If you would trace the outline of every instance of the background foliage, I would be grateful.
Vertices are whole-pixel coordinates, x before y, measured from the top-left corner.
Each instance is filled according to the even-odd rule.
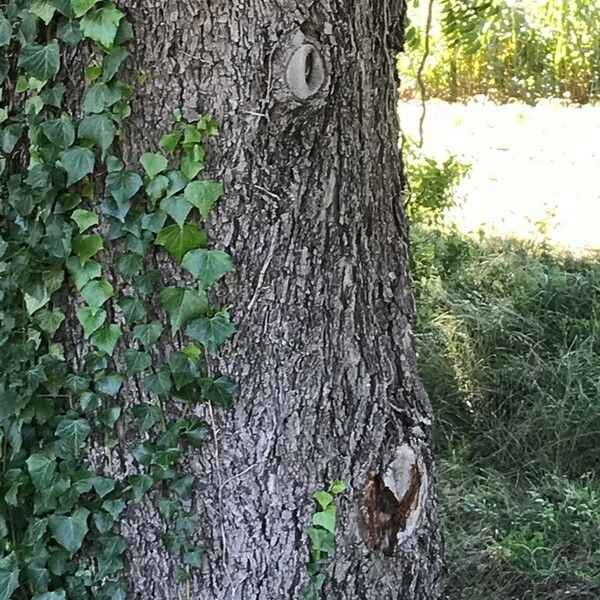
[[[566,597],[591,600],[600,597],[600,482],[595,468],[600,459],[600,402],[600,256],[575,256],[552,249],[544,238],[545,224],[541,223],[538,238],[530,241],[468,237],[444,221],[444,211],[454,205],[453,187],[468,167],[450,157],[443,165],[413,152],[407,170],[413,194],[407,204],[413,221],[411,269],[417,301],[418,367],[434,406],[449,572],[447,595],[450,600],[513,599],[561,600]]]
[[[600,2],[595,0],[434,0],[435,9],[431,40],[431,53],[423,75],[429,96],[455,101],[481,93],[497,101],[517,99],[532,103],[541,98],[562,97],[581,103],[597,100],[600,90]],[[427,0],[417,0],[411,4],[407,37],[407,52],[399,57],[399,67],[403,82],[403,94],[407,97],[414,95],[417,88],[415,79],[424,49]]]

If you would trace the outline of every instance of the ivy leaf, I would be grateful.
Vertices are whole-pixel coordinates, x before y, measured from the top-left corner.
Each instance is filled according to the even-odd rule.
[[[82,297],[89,306],[98,308],[102,306],[106,301],[112,297],[113,293],[113,286],[108,281],[101,279],[103,280],[93,280],[87,283],[81,291]]]
[[[330,504],[322,511],[318,512],[313,515],[312,522],[313,525],[321,527],[332,533],[336,532],[335,531],[336,521],[336,507]]]
[[[159,339],[163,332],[163,327],[161,323],[157,321],[152,322],[151,324],[139,325],[134,328],[133,334],[136,339],[140,340],[144,347],[149,348]]]
[[[173,352],[169,358],[169,367],[177,390],[179,390],[189,383],[192,383],[198,379],[199,375],[199,371],[197,367],[197,362],[190,358],[185,354],[181,352]]]
[[[119,257],[117,261],[117,265],[120,272],[125,279],[129,280],[141,270],[142,264],[142,257],[136,254],[130,252],[126,252]]]
[[[209,215],[212,208],[216,201],[223,195],[224,191],[223,184],[215,181],[207,180],[205,181],[193,181],[186,186],[184,193],[185,199],[199,210],[200,214],[206,219]]]
[[[135,375],[149,368],[152,364],[152,360],[149,353],[132,349],[126,349],[124,355],[124,356],[128,374]]]
[[[132,496],[134,501],[139,501],[147,491],[151,488],[153,484],[153,478],[147,475],[132,475],[128,478],[128,482],[132,489]]]
[[[201,386],[204,398],[224,408],[230,408],[232,405],[232,396],[235,389],[235,382],[229,376],[222,376],[215,380],[208,378],[201,380]]]
[[[234,266],[230,256],[225,252],[218,250],[195,249],[189,252],[185,255],[182,261],[182,266],[198,279],[203,288],[207,289],[226,274],[234,270]]]
[[[82,209],[77,209],[72,213],[71,217],[76,223],[81,233],[93,226],[99,224],[99,219],[98,215],[94,212],[88,210]]]
[[[121,171],[110,173],[106,178],[106,187],[108,192],[114,197],[117,202],[121,203],[125,202],[134,196],[142,186],[143,183],[141,177],[136,173],[129,171]]]
[[[34,317],[36,322],[41,329],[48,334],[50,338],[53,338],[56,332],[66,317],[59,309],[55,308],[50,311],[45,309],[38,311]]]
[[[114,427],[121,414],[121,406],[113,406],[102,409],[98,414],[99,421],[107,427],[110,428]]]
[[[103,238],[98,234],[90,234],[88,235],[80,235],[73,238],[72,245],[73,252],[84,262],[96,255],[99,251],[103,249]]]
[[[153,393],[159,396],[166,396],[170,393],[171,387],[170,371],[167,367],[163,367],[156,373],[150,375],[145,378],[142,386],[145,391]]]
[[[113,397],[117,396],[121,387],[123,382],[123,378],[120,374],[116,373],[111,374],[103,375],[96,381],[96,389],[100,392],[109,396]]]
[[[96,492],[100,498],[103,498],[113,491],[115,487],[115,480],[109,477],[95,476],[92,480],[92,484]]]
[[[80,122],[78,130],[78,135],[80,139],[88,139],[92,141],[104,152],[111,146],[116,135],[116,128],[112,120],[105,114],[95,114],[86,117]]]
[[[87,89],[83,102],[83,108],[86,113],[101,113],[115,104],[122,98],[123,94],[122,89],[116,85],[102,82],[94,84]]]
[[[167,215],[162,210],[158,210],[148,214],[143,215],[141,224],[143,229],[156,233],[160,232],[166,220]]]
[[[74,147],[61,153],[60,158],[63,169],[67,172],[67,187],[79,181],[88,174],[92,173],[94,169],[95,157],[93,151],[86,148]]]
[[[116,46],[104,58],[102,67],[103,75],[103,80],[107,82],[111,80],[115,76],[124,60],[129,56],[129,52],[120,46]]]
[[[0,47],[9,45],[12,35],[12,27],[10,22],[5,18],[3,11],[0,15]]]
[[[177,225],[172,225],[165,228],[160,231],[155,240],[155,244],[166,248],[176,262],[180,265],[183,258],[189,251],[206,245],[207,241],[207,235],[205,230],[200,229],[196,224],[184,224],[182,228]]]
[[[23,49],[19,57],[19,65],[24,67],[29,75],[41,81],[46,81],[58,73],[60,66],[60,56],[58,43],[54,41],[47,46],[38,44],[27,44]]]
[[[0,600],[10,600],[13,596],[13,592],[19,588],[19,575],[20,571],[15,560],[13,562],[14,554],[11,554],[0,562]]]
[[[193,207],[180,195],[176,196],[171,196],[162,200],[159,207],[175,220],[174,221],[181,227],[182,227],[186,219]]]
[[[113,46],[118,31],[119,23],[124,15],[113,5],[109,5],[105,7],[86,14],[81,20],[80,25],[84,36],[95,41],[105,48],[109,48]]]
[[[203,317],[196,319],[189,324],[186,330],[186,334],[200,342],[212,356],[216,356],[218,350],[222,343],[230,337],[235,331],[235,326],[231,323],[228,311],[227,309],[223,309],[210,318]]]
[[[313,495],[314,499],[318,502],[322,509],[324,509],[332,503],[334,499],[330,493],[324,491],[318,490]]]
[[[54,434],[60,439],[55,445],[55,451],[60,458],[68,459],[77,455],[83,446],[90,432],[90,427],[88,423],[85,419],[62,419],[59,423]]]
[[[129,296],[125,296],[120,299],[118,303],[121,308],[126,323],[128,324],[141,319],[147,314],[146,308],[139,298]]]
[[[189,551],[184,553],[183,558],[183,563],[192,567],[197,568],[201,567],[203,563],[203,553],[199,550]]]
[[[189,322],[198,317],[205,314],[209,309],[209,303],[203,291],[198,291],[185,288],[175,287],[168,287],[160,292],[159,299],[166,311],[169,315],[173,332],[177,331]]]
[[[147,174],[151,179],[167,169],[168,163],[167,159],[163,156],[159,154],[146,152],[140,157],[140,162]]]
[[[75,137],[75,131],[70,118],[66,115],[62,115],[60,118],[52,119],[45,121],[41,124],[41,129],[44,134],[52,144],[60,148],[65,149],[69,147],[74,143]]]
[[[43,490],[47,488],[54,479],[56,472],[56,460],[52,457],[45,454],[35,453],[30,455],[26,461],[28,468],[29,475],[35,488],[39,490]]]
[[[163,136],[159,142],[159,146],[166,152],[173,153],[181,140],[182,136],[182,131],[174,131],[170,133]]]
[[[77,290],[80,291],[88,282],[101,276],[101,265],[95,261],[89,260],[82,264],[80,260],[74,256],[70,256],[66,262],[66,267],[73,279]]]
[[[46,0],[37,0],[31,8],[30,10],[43,21],[45,25],[48,25],[52,19],[56,10],[56,9],[51,3]]]
[[[90,338],[91,343],[99,349],[112,356],[115,347],[122,334],[119,326],[115,324],[112,324],[108,326],[98,330]]]
[[[99,1],[97,0],[71,0],[71,4],[76,17],[78,18],[82,16]]]
[[[144,404],[135,405],[131,410],[138,422],[141,431],[144,432],[148,430],[162,419],[162,412],[159,406]]]
[[[37,594],[31,598],[33,600],[66,600],[66,593],[62,589],[57,591],[48,592]]]
[[[84,331],[84,335],[87,339],[104,324],[107,314],[105,310],[97,307],[86,306],[77,310],[76,314],[77,318],[82,326]]]
[[[347,488],[347,486],[343,481],[339,480],[335,480],[333,481],[332,481],[329,488],[329,492],[334,495],[338,495],[344,492]]]
[[[53,515],[49,517],[48,522],[53,535],[57,542],[72,554],[79,550],[88,531],[87,521],[90,511],[80,506],[74,511],[70,517],[59,515]]]

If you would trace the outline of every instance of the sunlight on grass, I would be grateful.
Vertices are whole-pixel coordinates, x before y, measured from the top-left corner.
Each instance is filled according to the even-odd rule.
[[[471,101],[465,104],[453,104],[434,100],[428,102],[423,154],[443,161],[451,154],[471,165],[470,172],[457,189],[458,205],[446,215],[464,233],[476,233],[481,230],[488,234],[509,235],[527,239],[543,236],[548,243],[578,252],[600,248],[600,149],[596,136],[600,128],[600,106],[566,106],[556,101],[543,102],[534,107],[519,103],[499,106],[491,102]],[[408,137],[416,138],[420,107],[418,101],[401,102],[399,110],[403,130]]]

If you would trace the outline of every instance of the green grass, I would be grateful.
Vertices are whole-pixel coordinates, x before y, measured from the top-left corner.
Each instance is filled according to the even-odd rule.
[[[417,326],[419,369],[434,406],[437,449],[448,557],[448,599],[453,600],[544,600],[600,598],[600,477],[594,471],[600,459],[600,256],[576,257],[552,250],[547,244],[504,239],[473,239],[443,224],[442,210],[450,204],[447,186],[457,182],[446,167],[425,162],[427,169],[408,166],[414,190],[424,175],[447,183],[431,186],[424,211],[412,206],[412,271],[418,309]]]

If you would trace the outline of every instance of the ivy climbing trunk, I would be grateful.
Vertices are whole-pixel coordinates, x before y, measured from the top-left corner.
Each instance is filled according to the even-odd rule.
[[[137,35],[128,67],[132,78],[144,75],[124,138],[124,156],[132,164],[167,131],[173,108],[217,116],[222,131],[209,148],[209,174],[224,181],[227,192],[209,222],[209,236],[233,256],[237,269],[217,288],[221,302],[230,305],[237,332],[210,367],[214,373],[231,373],[239,386],[230,412],[200,404],[196,411],[212,425],[211,439],[185,457],[197,480],[193,503],[202,523],[195,539],[205,548],[203,567],[193,571],[188,585],[176,582],[175,564],[162,545],[163,521],[149,500],[129,510],[121,531],[131,543],[128,558],[132,600],[212,599],[273,600],[300,598],[308,579],[305,567],[311,546],[307,533],[314,507],[312,492],[339,478],[349,486],[338,502],[337,548],[326,569],[325,597],[340,600],[433,600],[439,596],[442,559],[431,451],[431,409],[416,372],[411,326],[414,310],[408,275],[407,225],[402,206],[402,178],[396,114],[395,55],[402,43],[404,7],[403,0],[324,0],[318,3],[295,0],[134,0],[123,5]],[[155,259],[160,269],[170,269],[159,250]]]

